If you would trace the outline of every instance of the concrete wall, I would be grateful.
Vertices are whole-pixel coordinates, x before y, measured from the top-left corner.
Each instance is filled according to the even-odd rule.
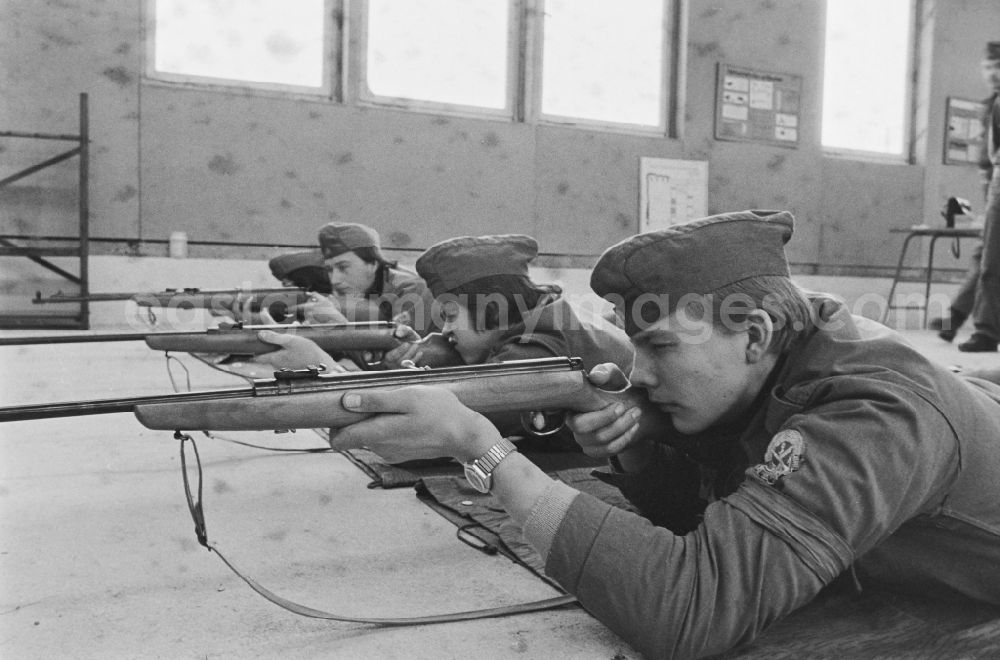
[[[983,47],[1000,19],[997,0],[924,0],[929,40],[918,123],[922,148],[915,164],[884,164],[824,156],[819,146],[823,4],[817,0],[690,0],[683,133],[676,139],[378,109],[277,95],[184,88],[143,80],[142,0],[8,0],[0,5],[0,130],[76,132],[78,92],[88,92],[91,106],[91,233],[95,236],[162,242],[174,231],[186,231],[192,241],[312,244],[318,226],[330,220],[354,220],[378,227],[388,247],[415,251],[454,234],[525,232],[537,236],[545,253],[579,256],[555,263],[584,268],[606,246],[637,231],[638,159],[643,156],[709,160],[709,212],[749,208],[787,208],[800,222],[788,254],[803,272],[884,270],[894,264],[901,241],[888,230],[935,220],[946,196],[957,194],[982,204],[974,166],[941,165],[945,99],[950,95],[979,99],[986,93],[977,71]],[[803,76],[801,140],[797,149],[713,140],[713,110],[716,66],[719,61]],[[0,233],[72,234],[75,220],[75,169],[71,161],[0,191]],[[64,145],[0,139],[0,177]],[[132,245],[95,243],[96,252],[163,255],[165,246],[140,242]],[[245,248],[218,251],[218,256],[241,258],[263,256]]]

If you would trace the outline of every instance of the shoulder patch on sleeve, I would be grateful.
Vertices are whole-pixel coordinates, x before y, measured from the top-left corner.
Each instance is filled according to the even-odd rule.
[[[799,469],[804,451],[804,440],[802,435],[799,431],[792,429],[786,429],[779,432],[773,436],[766,450],[763,463],[751,467],[748,472],[764,484],[774,486],[782,477]]]

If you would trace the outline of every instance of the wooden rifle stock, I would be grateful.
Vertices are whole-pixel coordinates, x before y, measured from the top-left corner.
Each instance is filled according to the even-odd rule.
[[[128,341],[144,341],[151,349],[178,352],[224,353],[246,355],[258,355],[278,350],[278,346],[260,341],[256,333],[261,330],[293,333],[314,341],[327,351],[365,350],[374,351],[390,350],[400,345],[400,341],[393,336],[394,324],[386,322],[362,323],[322,324],[306,326],[277,324],[273,325],[248,325],[237,322],[202,331],[169,331],[150,333],[127,333],[51,335],[16,337],[0,337],[0,346],[46,344]]]
[[[381,352],[392,350],[405,343],[393,334],[397,324],[389,322],[301,325],[242,325],[222,326],[202,332],[182,332],[150,334],[145,337],[146,344],[152,349],[179,352],[199,352],[244,355],[261,355],[278,350],[280,346],[264,342],[258,338],[257,333],[262,330],[291,334],[311,340],[327,353],[334,353],[350,351]],[[432,333],[414,343],[421,347],[423,354],[422,362],[433,367],[455,366],[463,364],[461,357],[440,333]]]
[[[266,330],[303,337],[315,342],[327,352],[351,350],[390,350],[401,343],[393,336],[394,323],[349,323],[306,325],[247,325],[238,323],[202,331],[147,334],[144,341],[151,349],[178,352],[195,352],[249,355],[259,355],[279,350],[279,346],[261,341],[257,336],[259,331]]]
[[[602,390],[589,383],[580,358],[547,358],[424,370],[403,369],[378,372],[352,372],[321,375],[316,369],[275,372],[275,378],[257,380],[251,388],[174,394],[137,398],[20,406],[0,408],[0,422],[44,418],[132,411],[145,427],[160,430],[207,430],[222,431],[285,430],[303,428],[340,428],[364,419],[370,415],[345,410],[339,402],[346,391],[392,389],[414,385],[432,385],[447,388],[466,406],[483,414],[561,410],[580,412],[596,410],[618,401],[641,406],[655,413],[642,394],[631,388],[617,393]],[[660,415],[643,415],[644,423]]]
[[[387,322],[298,325],[249,325],[238,322],[221,324],[216,328],[200,331],[176,331],[128,333],[49,335],[16,337],[0,337],[0,345],[19,345],[132,341],[144,341],[151,349],[178,352],[196,352],[258,355],[278,350],[278,346],[260,341],[256,333],[261,330],[296,334],[312,340],[328,351],[363,350],[391,350],[401,344],[393,335],[395,324]]]
[[[274,319],[279,321],[292,314],[296,308],[309,300],[314,294],[303,289],[285,287],[269,289],[256,289],[212,290],[186,289],[179,291],[169,289],[163,292],[141,293],[134,294],[130,299],[140,307],[187,310],[192,309],[203,309],[219,312],[240,312],[257,314],[266,310]]]

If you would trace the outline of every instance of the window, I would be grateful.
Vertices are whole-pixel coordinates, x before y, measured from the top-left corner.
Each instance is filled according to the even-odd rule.
[[[240,85],[251,83],[264,87],[295,88],[325,92],[330,86],[325,69],[327,63],[325,37],[326,28],[324,0],[153,0],[152,76],[169,80],[182,81],[199,80],[215,84]]]
[[[148,0],[148,76],[160,80],[190,84],[224,85],[329,96],[341,101],[433,112],[665,133],[669,93],[678,77],[671,10],[674,0],[363,0]]]
[[[614,4],[602,0],[546,0],[544,8],[541,109],[542,116],[585,119],[605,122],[660,127],[664,125],[664,4],[662,0],[617,0]]]
[[[364,72],[368,98],[405,99],[499,110],[509,109],[510,21],[511,6],[506,1],[471,2],[463,0],[368,0],[367,34]]]
[[[908,114],[910,103],[910,89],[912,0],[828,0],[823,87],[822,145],[832,149],[866,152],[903,157],[907,151]]]

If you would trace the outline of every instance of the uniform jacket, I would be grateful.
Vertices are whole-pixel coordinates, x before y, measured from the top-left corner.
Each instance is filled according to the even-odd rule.
[[[525,321],[511,326],[503,333],[487,357],[487,362],[493,362],[563,356],[580,358],[587,372],[598,364],[611,362],[616,364],[626,375],[630,371],[634,353],[631,343],[623,330],[595,315],[591,317],[576,309],[572,304],[561,298],[553,296],[549,301],[525,313]],[[532,449],[543,449],[580,451],[568,429],[564,429],[554,436],[545,438],[532,445]],[[522,435],[525,430],[518,415],[495,415],[490,418],[503,434]]]
[[[419,275],[399,268],[389,268],[386,273],[381,292],[368,297],[376,299],[380,305],[380,320],[387,321],[395,320],[413,327],[421,337],[439,330],[432,312],[434,299],[425,282]]]
[[[663,459],[622,483],[623,492],[653,518],[678,523],[674,531],[583,494],[576,496],[557,530],[545,569],[599,619],[651,657],[701,657],[749,641],[771,623],[813,599],[821,589],[856,562],[882,578],[928,590],[940,589],[1000,605],[1000,387],[984,381],[962,378],[928,362],[894,332],[874,322],[851,316],[841,304],[828,299],[820,305],[821,328],[788,352],[760,396],[756,412],[738,428],[714,430],[695,437],[668,434]]]
[[[496,344],[487,359],[492,362],[539,357],[539,351],[547,356],[579,357],[588,371],[598,364],[611,362],[617,364],[627,375],[631,368],[634,350],[625,332],[597,315],[586,315],[562,298],[554,297],[550,301],[526,312],[524,322],[509,327]]]

